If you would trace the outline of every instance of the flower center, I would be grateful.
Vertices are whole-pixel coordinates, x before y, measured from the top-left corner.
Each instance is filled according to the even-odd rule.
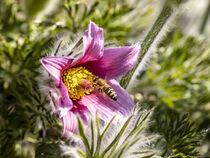
[[[85,96],[94,90],[93,84],[92,82],[95,76],[93,74],[83,67],[78,67],[76,68],[71,68],[63,71],[62,74],[62,80],[64,84],[67,88],[68,90],[68,94],[71,99],[76,100],[77,100]]]

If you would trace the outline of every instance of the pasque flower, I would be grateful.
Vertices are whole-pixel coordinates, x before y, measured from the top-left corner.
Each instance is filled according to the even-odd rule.
[[[134,107],[134,103],[127,92],[121,87],[115,79],[124,74],[134,66],[137,61],[140,50],[140,45],[111,48],[104,49],[104,44],[103,29],[98,27],[94,22],[90,22],[88,30],[83,34],[83,53],[80,58],[76,61],[72,58],[61,56],[51,56],[43,58],[41,62],[44,67],[49,73],[53,77],[55,85],[51,87],[56,87],[61,94],[54,98],[57,105],[59,114],[63,121],[64,129],[64,133],[69,131],[73,132],[77,132],[77,116],[80,116],[84,123],[86,123],[88,119],[88,114],[95,114],[96,110],[101,119],[111,118],[115,115],[120,116],[125,116],[129,114]],[[113,99],[106,94],[103,89],[106,84],[106,89],[112,97],[116,93],[117,98]],[[94,80],[99,80],[106,81],[103,86],[98,86]]]

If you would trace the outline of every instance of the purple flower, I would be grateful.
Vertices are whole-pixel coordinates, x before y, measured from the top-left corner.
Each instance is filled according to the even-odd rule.
[[[93,114],[97,111],[100,118],[105,120],[116,115],[125,116],[131,112],[134,106],[134,103],[127,92],[123,89],[115,79],[116,78],[124,74],[132,68],[137,61],[140,50],[140,45],[120,47],[104,49],[103,29],[98,27],[94,22],[90,22],[88,30],[83,34],[83,55],[76,61],[72,58],[57,56],[46,57],[41,60],[42,64],[49,73],[54,79],[56,84],[53,86],[58,88],[60,92],[60,96],[55,97],[56,104],[58,105],[58,112],[63,121],[64,127],[64,133],[69,131],[73,132],[77,132],[77,115],[80,116],[84,123],[87,123],[88,118],[88,114]],[[95,80],[103,81],[103,86],[98,85]],[[113,95],[116,98],[112,99]],[[107,90],[105,94],[105,89]]]

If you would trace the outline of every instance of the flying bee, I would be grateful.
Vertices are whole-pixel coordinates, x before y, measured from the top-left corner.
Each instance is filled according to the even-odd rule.
[[[112,99],[112,100],[117,101],[117,95],[113,88],[109,85],[108,85],[104,79],[98,77],[94,77],[96,78],[93,78],[93,86],[98,89],[101,93],[104,93]]]

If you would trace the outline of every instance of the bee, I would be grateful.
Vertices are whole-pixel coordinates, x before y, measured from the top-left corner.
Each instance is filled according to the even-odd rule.
[[[109,85],[108,85],[104,79],[98,77],[94,77],[93,80],[93,86],[98,89],[101,93],[104,93],[113,100],[116,101],[117,101],[117,95],[113,88]]]

